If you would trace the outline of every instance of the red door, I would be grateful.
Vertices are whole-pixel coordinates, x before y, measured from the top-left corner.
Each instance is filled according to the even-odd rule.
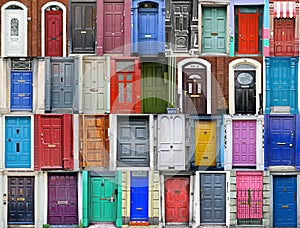
[[[111,91],[110,98],[111,113],[140,113],[141,111],[140,99],[141,95],[140,80],[140,74],[139,63],[138,59],[120,59],[116,60],[112,60],[111,65],[111,72],[112,78],[111,76],[110,91]]]
[[[124,8],[123,3],[112,3],[108,1],[104,3],[104,53],[123,53],[124,41],[124,18],[123,14],[124,12]]]
[[[294,54],[294,43],[295,37],[294,33],[295,29],[295,20],[296,19],[293,18],[289,19],[275,19],[274,22],[274,44],[275,56],[293,56]]]
[[[257,13],[255,14],[238,14],[238,19],[239,17],[238,24],[238,45],[239,45],[238,49],[238,53],[241,54],[257,54],[258,52],[258,29],[259,31],[258,24],[259,14]]]
[[[173,177],[165,180],[165,185],[164,189],[165,193],[165,211],[166,221],[167,223],[171,222],[188,223],[189,221],[189,191],[190,187],[189,182],[189,178],[187,177]]]
[[[62,18],[63,11],[61,10],[56,10],[52,11],[50,10],[46,10],[45,13],[45,56],[62,56],[63,54],[63,35],[62,37],[63,31],[63,27]]]

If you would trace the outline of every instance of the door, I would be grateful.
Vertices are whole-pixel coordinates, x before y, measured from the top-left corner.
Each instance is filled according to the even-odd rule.
[[[23,117],[5,117],[5,168],[31,168],[31,119],[28,115]]]
[[[148,172],[138,171],[133,171],[132,170],[131,175],[130,200],[130,221],[148,221]]]
[[[82,136],[80,144],[83,156],[83,166],[86,167],[90,166],[99,167],[109,167],[109,142],[108,137],[109,119],[108,115],[83,115],[85,116],[80,116],[81,120],[81,126]]]
[[[256,121],[254,120],[234,120],[233,123],[233,162],[232,160],[233,166],[256,166]]]
[[[40,119],[41,120],[40,125],[40,135],[38,135],[38,142],[40,142],[40,152],[39,150],[40,164],[42,169],[59,169],[63,168],[63,139],[62,141],[63,133],[62,129],[63,123],[62,116],[46,115],[42,115]]]
[[[11,71],[11,103],[10,105],[11,111],[23,110],[30,111],[32,110],[32,95],[33,97],[32,90],[32,72],[30,71],[27,72]]]
[[[189,195],[190,187],[189,178],[187,177],[182,177],[176,176],[178,177],[173,177],[166,179],[165,180],[164,186],[165,200],[165,217],[166,223],[188,223],[189,221]]]
[[[294,55],[294,51],[295,29],[295,19],[293,18],[288,18],[284,19],[280,18],[281,19],[274,19],[274,42],[275,56],[292,56]]]
[[[146,2],[148,3],[140,3],[140,6],[138,10],[139,11],[138,16],[138,29],[139,55],[154,55],[158,54],[158,6],[154,3],[150,3]]]
[[[216,166],[216,121],[195,121],[195,166]]]
[[[273,194],[274,203],[273,210],[273,223],[275,227],[297,227],[297,176],[274,176],[273,181],[274,185]]]
[[[188,1],[184,2],[176,3],[176,1],[172,1],[171,16],[173,29],[171,30],[172,34],[172,44],[174,45],[175,51],[182,52],[180,51],[184,52],[188,51],[190,43],[190,26],[191,6],[191,2]]]
[[[158,118],[158,170],[185,170],[186,163],[185,154],[185,146],[184,142],[185,138],[185,120],[183,115],[171,115],[159,115]]]
[[[225,224],[226,210],[226,200],[225,202],[226,196],[226,178],[225,174],[200,174],[200,224]]]
[[[226,8],[218,8],[204,7],[202,13],[202,52],[219,53],[225,53],[226,51],[226,35],[227,37],[226,30],[227,27],[226,22]]]
[[[104,2],[104,53],[108,53],[121,54],[123,53],[124,45],[124,3],[122,2],[110,2],[109,0]]]
[[[4,40],[5,44],[3,48],[4,48],[5,52],[4,53],[5,56],[18,56],[18,57],[27,55],[26,50],[25,52],[27,45],[27,39],[25,39],[27,35],[27,30],[25,21],[27,20],[26,16],[24,12],[24,9],[16,5],[9,5],[5,10],[5,32],[3,33],[5,38]]]
[[[8,225],[34,225],[34,177],[8,177],[8,212],[7,210],[8,216]]]
[[[106,88],[107,84],[105,80],[106,76],[106,65],[105,67],[106,62],[102,60],[92,59],[86,59],[85,57],[83,64],[84,71],[83,84],[83,112],[86,114],[90,114],[105,113],[106,109],[106,105],[107,93]]]
[[[295,130],[296,125],[294,116],[288,116],[282,117],[270,116],[269,123],[269,151],[268,151],[270,159],[270,166],[274,165],[281,166],[294,166],[295,154],[295,136],[294,138]]]
[[[72,43],[72,53],[95,53],[95,45],[96,23],[96,2],[87,2],[79,3],[81,2],[76,3],[72,2],[71,7],[71,29],[72,37],[71,35]]]
[[[128,166],[135,167],[149,167],[150,163],[150,158],[149,135],[149,122],[148,118],[140,117],[136,117],[126,116],[128,117],[118,118],[118,146],[117,150],[118,150],[117,160],[118,166],[122,166],[124,167]]]
[[[45,13],[45,56],[62,56],[63,54],[63,12],[60,8],[59,10],[55,9],[57,10],[46,10]]]
[[[142,63],[142,81],[143,85],[142,92],[142,113],[166,113],[166,109],[168,104],[168,80],[164,78],[165,71],[165,66],[162,64],[156,63],[158,64],[152,63]]]
[[[256,75],[255,77],[256,71],[239,71],[235,70],[234,72],[235,76],[235,113],[238,114],[255,114],[256,112]]]
[[[90,190],[90,198],[91,202],[90,203],[91,207],[89,208],[90,212],[90,222],[114,222],[116,219],[116,213],[117,187],[116,183],[115,178],[111,177],[91,177],[90,181],[91,185]]]
[[[258,41],[259,25],[259,12],[257,7],[238,7],[236,15],[237,18],[238,16],[238,29],[237,33],[238,47],[238,54],[258,54],[259,50],[258,51],[259,45],[258,46],[259,39]]]
[[[207,112],[207,97],[206,99],[207,91],[207,73],[206,68],[204,65],[197,63],[191,63],[188,65],[184,66],[183,71],[183,79],[184,101],[184,113],[189,114],[206,114]]]
[[[77,191],[77,178],[76,174],[49,174],[48,177],[48,223],[51,225],[65,225],[78,224],[78,214]]]

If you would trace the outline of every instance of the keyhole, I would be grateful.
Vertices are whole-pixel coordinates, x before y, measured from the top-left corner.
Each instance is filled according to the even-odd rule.
[[[207,134],[206,130],[204,133],[205,134]]]
[[[102,182],[101,184],[102,188],[104,186],[104,182]]]
[[[19,134],[20,132],[20,130],[18,129],[16,129],[16,133]]]
[[[284,192],[286,192],[286,187],[284,187]]]
[[[16,152],[20,152],[20,143],[16,143]]]

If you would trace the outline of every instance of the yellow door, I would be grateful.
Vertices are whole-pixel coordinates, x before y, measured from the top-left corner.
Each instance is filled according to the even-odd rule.
[[[196,121],[195,124],[195,166],[216,166],[216,121]]]

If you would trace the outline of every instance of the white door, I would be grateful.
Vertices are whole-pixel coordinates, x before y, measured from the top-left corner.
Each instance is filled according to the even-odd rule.
[[[26,56],[25,47],[27,46],[27,42],[25,42],[25,35],[27,30],[25,25],[25,21],[24,10],[20,9],[10,9],[10,7],[9,7],[5,9],[5,25],[4,38],[5,42],[4,51],[4,56]]]

